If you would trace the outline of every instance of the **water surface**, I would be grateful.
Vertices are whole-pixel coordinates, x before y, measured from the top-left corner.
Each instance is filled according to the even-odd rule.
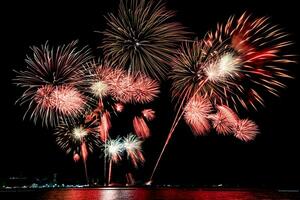
[[[156,189],[148,188],[97,188],[93,189],[89,188],[76,188],[72,189],[64,189],[42,190],[20,190],[0,191],[0,200],[8,199],[53,200],[125,200],[129,199],[136,200],[160,200],[164,199],[177,200],[204,200],[208,199],[217,200],[221,199],[226,200],[289,200],[300,199],[299,191],[277,190],[231,189],[206,189],[184,188],[154,188]]]

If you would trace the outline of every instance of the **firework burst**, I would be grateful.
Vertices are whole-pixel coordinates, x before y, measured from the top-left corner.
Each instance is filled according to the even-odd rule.
[[[110,160],[114,162],[114,163],[118,163],[121,159],[122,161],[122,156],[121,156],[124,150],[121,138],[117,137],[119,138],[113,139],[108,139],[106,143],[105,145],[104,143],[104,151],[106,151],[105,154],[108,158]]]
[[[143,164],[145,160],[143,155],[142,153],[142,149],[141,144],[142,146],[142,142],[137,136],[130,134],[123,139],[123,144],[124,148],[126,151],[128,158],[130,158],[130,159],[135,167],[138,167],[138,163]]]
[[[168,71],[168,65],[172,57],[173,51],[176,47],[178,42],[185,40],[186,33],[180,23],[172,22],[171,19],[175,16],[175,12],[167,10],[164,4],[160,1],[130,0],[121,0],[119,6],[119,10],[117,15],[109,13],[106,17],[108,25],[107,29],[103,32],[104,38],[102,46],[107,60],[114,60],[113,64],[120,66],[127,67],[132,72],[141,72],[157,79],[164,78]]]
[[[203,40],[184,43],[178,51],[172,62],[172,70],[170,76],[172,82],[172,86],[171,90],[173,99],[177,98],[176,106],[180,105],[165,143],[156,163],[150,178],[150,182],[156,170],[165,149],[178,123],[184,112],[181,108],[196,95],[206,97],[216,105],[227,105],[232,104],[236,111],[238,103],[246,109],[250,106],[256,109],[256,102],[263,104],[263,99],[260,94],[262,90],[266,90],[274,95],[278,95],[277,89],[285,86],[280,80],[283,78],[291,78],[282,66],[289,63],[293,62],[293,55],[290,55],[287,48],[292,43],[287,39],[287,35],[277,26],[272,25],[267,18],[263,17],[256,19],[244,13],[239,19],[231,17],[225,25],[218,25],[216,32],[209,32]],[[253,139],[258,131],[256,125],[250,121],[242,120],[238,124],[235,136],[245,141]],[[228,130],[219,130],[219,131],[228,133]],[[220,119],[220,115],[215,117]]]
[[[97,131],[97,125],[94,123],[88,123],[90,124],[82,123],[78,123],[80,122],[70,124],[70,123],[61,122],[55,129],[55,130],[54,134],[57,145],[64,151],[68,154],[72,153],[74,154],[78,154],[81,152],[81,156],[85,153],[80,151],[82,150],[82,145],[84,142],[86,146],[85,149],[91,153],[97,148],[99,148],[101,143],[98,136]]]
[[[224,90],[228,85],[234,85],[235,78],[240,65],[239,60],[233,53],[227,52],[227,46],[218,46],[213,49],[202,40],[198,40],[196,41],[183,43],[180,49],[178,49],[176,56],[173,60],[172,65],[172,70],[170,74],[170,77],[172,81],[172,86],[171,91],[173,100],[177,98],[177,102],[184,102],[188,100],[197,93],[199,95],[210,98],[210,100],[215,101],[215,99],[225,99]]]
[[[54,102],[54,107],[58,113],[62,113],[59,115],[68,116],[76,116],[80,114],[83,114],[86,106],[86,101],[87,103],[86,97],[81,94],[77,89],[71,86],[64,85],[60,86],[59,86],[54,89],[52,94],[51,95]]]
[[[235,112],[228,107],[224,105],[220,106],[217,106],[217,113],[215,114],[210,115],[209,117],[212,121],[213,128],[215,129],[218,134],[226,135],[231,134],[233,133],[235,125],[236,125],[239,120],[239,118]]]
[[[30,117],[35,123],[38,119],[42,119],[42,125],[53,126],[57,124],[60,118],[72,118],[81,113],[84,108],[86,101],[81,93],[74,88],[83,82],[84,77],[78,75],[75,71],[82,69],[84,63],[91,59],[90,52],[86,47],[79,49],[77,47],[77,40],[67,45],[61,46],[55,49],[49,47],[47,43],[40,48],[38,47],[32,47],[33,55],[32,57],[27,56],[26,62],[27,64],[27,69],[23,71],[16,71],[17,75],[14,80],[17,85],[25,89],[24,94],[17,100],[22,105],[27,102],[29,105],[24,117],[31,112]]]
[[[208,132],[210,128],[210,124],[208,118],[208,117],[212,110],[212,106],[209,100],[199,96],[195,96],[188,102],[184,109],[184,118],[186,122],[190,127],[195,135],[203,135]]]
[[[149,121],[153,121],[151,120],[155,119],[155,111],[151,109],[146,109],[142,110],[142,112],[143,117],[144,117]]]
[[[234,104],[235,110],[238,102],[245,108],[253,107],[256,111],[256,104],[264,104],[262,95],[265,90],[272,94],[278,96],[278,89],[285,87],[283,80],[286,78],[291,78],[284,66],[289,63],[294,62],[294,57],[287,48],[293,43],[288,40],[288,34],[283,31],[279,26],[273,25],[267,17],[263,17],[255,18],[245,12],[241,17],[237,18],[234,16],[230,17],[225,24],[218,24],[216,31],[208,33],[204,40],[205,42],[210,48],[215,49],[215,47],[221,46],[226,47],[225,53],[227,50],[238,59],[237,66],[238,76],[235,80],[235,84],[223,86],[224,95],[226,100],[219,98],[218,103]]]
[[[258,126],[252,121],[248,119],[242,119],[237,122],[234,128],[234,136],[239,139],[245,142],[248,142],[254,140],[256,136],[259,132]]]
[[[160,91],[159,90],[159,86],[158,82],[140,73],[136,75],[135,74],[132,86],[133,91],[132,100],[130,100],[134,103],[138,103],[145,104],[151,102],[156,98],[157,98]]]

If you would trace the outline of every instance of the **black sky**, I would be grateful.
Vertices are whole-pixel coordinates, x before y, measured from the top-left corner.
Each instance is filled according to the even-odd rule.
[[[71,156],[67,156],[57,148],[50,131],[34,125],[30,120],[22,120],[24,109],[14,103],[22,91],[13,86],[11,80],[14,76],[13,69],[20,69],[25,65],[24,61],[26,54],[30,53],[30,46],[44,44],[47,40],[54,45],[64,44],[76,39],[83,45],[89,45],[93,50],[95,55],[99,56],[101,51],[97,47],[101,42],[101,35],[94,32],[104,30],[105,24],[104,13],[116,11],[118,4],[118,0],[99,0],[91,2],[85,1],[77,4],[72,1],[62,3],[53,1],[35,3],[27,2],[23,5],[13,2],[0,6],[5,12],[1,12],[1,78],[2,92],[1,96],[2,114],[0,137],[1,166],[0,177],[16,176],[20,175],[29,176],[48,176],[56,172],[62,179],[71,179],[82,178],[81,165],[74,166]],[[213,134],[203,137],[194,137],[188,127],[182,122],[175,133],[166,152],[155,177],[157,183],[211,184],[226,183],[231,184],[250,185],[291,186],[296,187],[300,185],[300,173],[299,154],[300,150],[299,123],[299,64],[288,67],[296,78],[287,82],[288,88],[281,91],[281,97],[266,97],[266,108],[260,108],[259,112],[251,112],[246,115],[255,120],[260,127],[261,133],[254,142],[245,144],[232,137],[223,137]],[[299,38],[298,21],[300,17],[299,8],[294,0],[264,2],[260,1],[225,1],[221,3],[214,1],[202,2],[194,0],[168,0],[167,4],[169,8],[178,11],[177,19],[181,22],[198,36],[202,37],[207,30],[215,28],[217,22],[224,22],[232,14],[240,14],[247,10],[257,16],[269,15],[274,24],[279,24],[287,30],[295,42],[292,50],[299,55]],[[147,160],[144,167],[137,171],[137,177],[141,180],[145,180],[149,177],[152,168],[165,139],[171,122],[172,108],[166,88],[160,99],[154,105],[157,110],[158,117],[153,125],[153,133],[151,138],[145,142],[144,149]],[[102,171],[101,165],[94,157],[90,161],[90,173],[96,176]],[[123,177],[121,168],[116,168],[116,176]]]

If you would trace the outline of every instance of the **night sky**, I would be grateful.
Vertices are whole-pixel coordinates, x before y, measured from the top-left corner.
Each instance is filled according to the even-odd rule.
[[[74,164],[71,156],[67,156],[56,145],[52,136],[52,131],[33,124],[28,118],[23,121],[24,108],[14,104],[22,91],[11,83],[15,75],[12,70],[24,68],[26,55],[31,53],[29,47],[33,45],[39,46],[48,40],[51,45],[60,45],[79,38],[80,45],[88,45],[92,48],[94,55],[101,56],[101,50],[96,48],[101,44],[101,34],[94,32],[105,30],[105,20],[103,15],[117,10],[118,0],[100,0],[92,2],[85,1],[79,4],[72,1],[63,3],[52,1],[35,3],[31,2],[21,5],[11,2],[0,7],[8,13],[1,12],[1,87],[2,114],[0,143],[1,161],[0,178],[6,178],[12,176],[46,177],[56,173],[60,181],[74,181],[83,179],[83,169],[81,163]],[[261,132],[254,141],[246,144],[231,136],[223,137],[213,133],[203,137],[195,137],[186,124],[182,121],[176,131],[164,155],[154,179],[156,183],[187,184],[197,184],[206,185],[222,183],[232,185],[261,186],[279,186],[296,187],[300,185],[300,173],[299,154],[300,150],[299,123],[299,85],[300,81],[299,70],[299,64],[287,66],[296,79],[285,81],[289,88],[281,90],[281,98],[266,95],[266,107],[260,107],[258,112],[242,112],[242,117],[248,117],[256,121],[260,128]],[[220,3],[213,1],[208,1],[204,3],[194,0],[169,0],[166,5],[177,12],[177,20],[181,22],[199,38],[203,37],[207,30],[215,29],[217,22],[224,22],[232,14],[240,15],[246,10],[257,16],[270,16],[273,23],[281,25],[287,32],[291,33],[291,37],[295,44],[291,49],[296,54],[300,55],[299,46],[299,9],[294,0],[264,2],[251,0],[238,3],[231,1],[224,1]],[[160,98],[152,106],[157,110],[157,118],[151,126],[153,135],[144,144],[144,151],[146,159],[145,166],[134,172],[138,181],[146,181],[149,177],[155,161],[163,145],[173,118],[173,109],[168,92],[168,84],[164,82]],[[88,160],[90,177],[101,177],[102,171],[102,165],[95,155]],[[114,168],[114,181],[124,181],[124,168],[121,166]],[[123,123],[119,121],[121,129]],[[123,131],[128,131],[125,126]]]

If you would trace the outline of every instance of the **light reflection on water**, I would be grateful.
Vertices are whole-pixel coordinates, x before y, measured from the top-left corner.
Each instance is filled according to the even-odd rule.
[[[281,200],[300,199],[299,192],[293,193],[264,190],[233,190],[227,189],[223,190],[197,189],[169,188],[152,189],[146,188],[98,188],[92,189],[60,189],[40,191],[23,192],[5,193],[9,199],[30,199],[53,200],[123,200],[160,200],[164,199],[177,200],[203,200],[210,199],[214,200],[218,199],[229,200],[272,200],[270,199]],[[0,200],[2,196],[0,192]]]

